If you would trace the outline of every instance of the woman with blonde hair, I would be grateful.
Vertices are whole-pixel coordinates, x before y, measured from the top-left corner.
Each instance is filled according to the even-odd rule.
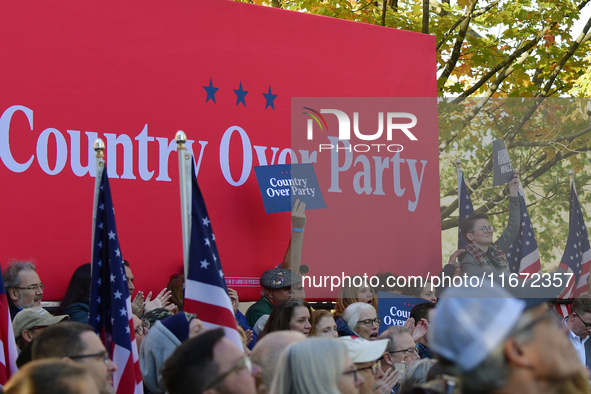
[[[372,288],[368,283],[364,283],[360,286],[353,286],[353,279],[347,283],[344,283],[339,292],[334,314],[335,318],[337,318],[341,316],[346,308],[351,304],[358,302],[362,302],[370,304],[377,310],[377,298]]]
[[[282,354],[279,361],[276,374],[271,387],[271,394],[359,394],[359,388],[364,382],[363,377],[358,373],[354,363],[349,356],[345,345],[337,339],[327,338],[312,338],[307,340],[290,345]]]

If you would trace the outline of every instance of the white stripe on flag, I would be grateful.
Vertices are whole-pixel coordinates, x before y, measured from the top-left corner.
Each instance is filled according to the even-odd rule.
[[[143,385],[143,383],[141,382],[137,384],[134,390],[134,394],[144,394]]]
[[[540,260],[539,254],[539,250],[537,249],[533,251],[533,252],[522,258],[520,265],[519,272],[523,272],[524,271],[530,266]]]
[[[18,372],[18,368],[16,365],[16,361],[18,357],[18,353],[12,325],[12,321],[9,308],[7,308],[6,313],[6,317],[8,324],[8,330],[7,328],[8,336],[8,349],[7,349],[9,357],[9,364],[10,372],[11,376]]]
[[[134,363],[138,361],[139,360],[137,342],[135,338],[134,339],[131,344],[133,359],[133,361]],[[133,328],[133,323],[132,326]]]
[[[203,321],[203,327],[210,330],[220,328],[224,329],[225,335],[228,339],[230,339],[242,352],[243,348],[242,339],[240,335],[236,329],[231,328]]]
[[[226,291],[221,287],[216,286],[192,280],[188,279],[186,283],[185,297],[189,299],[228,309],[234,314],[230,298]]]
[[[4,343],[0,338],[0,349],[2,349],[2,351],[0,351],[0,363],[6,366],[5,352],[4,350],[5,348]],[[5,350],[8,351],[8,349]]]
[[[113,361],[117,366],[117,371],[114,372],[113,377],[113,382],[114,392],[116,393],[119,384],[125,369],[127,365],[130,354],[129,350],[125,349],[125,348],[118,345],[115,345],[113,353]]]
[[[126,299],[125,304],[126,304],[127,314],[129,320],[132,320],[132,311],[131,302],[131,298],[129,295]]]

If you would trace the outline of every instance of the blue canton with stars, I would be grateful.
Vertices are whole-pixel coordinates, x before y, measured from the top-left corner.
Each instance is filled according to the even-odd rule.
[[[460,190],[458,198],[459,212],[459,221],[467,217],[474,212],[474,211],[470,196],[468,195],[463,173],[461,173]],[[463,249],[466,247],[467,243],[463,235],[459,226],[458,227],[458,249]]]
[[[520,191],[520,202],[522,214],[519,233],[515,240],[506,253],[507,262],[508,262],[511,273],[519,273],[521,261],[524,257],[529,255],[537,250],[538,246],[532,224],[528,214],[524,197]]]
[[[131,352],[131,344],[129,318],[126,302],[129,296],[128,288],[121,251],[117,235],[114,211],[107,174],[106,164],[100,183],[95,226],[94,251],[92,266],[92,274],[89,323],[102,338],[111,357],[113,349],[115,344],[125,348]]]
[[[188,278],[200,282],[205,283],[223,288],[227,292],[226,284],[216,244],[215,238],[206,208],[204,199],[196,180],[195,167],[196,166],[192,165],[192,206],[191,219],[192,217]]]
[[[575,286],[582,273],[582,267],[585,262],[583,259],[583,254],[591,249],[587,230],[579,203],[575,188],[574,189],[574,182],[571,186],[570,199],[570,206],[569,233],[564,253],[561,262],[570,268],[575,275],[576,279],[574,282]],[[570,286],[573,282],[572,280],[569,284]]]

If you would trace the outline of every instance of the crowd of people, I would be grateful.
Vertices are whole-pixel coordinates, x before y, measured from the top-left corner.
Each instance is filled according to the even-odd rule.
[[[302,246],[305,206],[294,207],[292,224],[299,239],[293,238],[282,265],[265,271],[260,278],[261,296],[243,315],[237,291],[228,289],[242,341],[239,347],[221,328],[207,329],[197,315],[183,311],[182,274],[172,276],[168,285],[155,297],[136,290],[131,264],[124,262],[132,302],[133,322],[144,392],[157,394],[222,393],[253,394],[305,394],[506,393],[591,394],[589,367],[591,363],[591,295],[576,297],[566,317],[561,317],[551,303],[565,287],[536,288],[529,282],[515,289],[503,288],[492,276],[477,287],[465,286],[431,289],[426,283],[421,287],[389,288],[385,290],[424,299],[413,307],[404,325],[384,327],[377,311],[379,301],[376,290],[367,284],[342,286],[333,310],[315,309],[305,300],[298,251]],[[86,264],[75,271],[60,306],[53,314],[40,307],[44,287],[34,265],[28,262],[12,262],[3,272],[16,344],[20,352],[17,362],[20,369],[3,388],[5,394],[65,393],[78,394],[112,393],[117,367],[98,335],[88,323],[90,270]],[[477,214],[464,220],[460,226],[469,243],[467,248],[454,254],[452,260],[462,253],[461,264],[451,264],[441,275],[459,275],[463,270],[504,274],[506,267],[500,255],[512,232],[511,222],[499,240],[501,245],[492,241],[492,231],[487,219]],[[512,199],[515,186],[513,182],[510,186]],[[514,209],[510,214],[513,218],[519,211]]]

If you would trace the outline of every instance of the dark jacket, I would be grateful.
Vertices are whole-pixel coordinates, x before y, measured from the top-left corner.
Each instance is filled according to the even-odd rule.
[[[10,312],[11,320],[14,320],[14,318],[18,312],[22,310],[22,308],[17,307],[11,300],[7,293],[7,295],[8,303]]]
[[[67,307],[64,313],[70,316],[70,321],[74,321],[87,324],[89,323],[89,305],[84,303],[75,303]]]
[[[338,317],[336,320],[338,336],[340,337],[343,336],[359,336],[351,330],[348,325],[342,317]]]

